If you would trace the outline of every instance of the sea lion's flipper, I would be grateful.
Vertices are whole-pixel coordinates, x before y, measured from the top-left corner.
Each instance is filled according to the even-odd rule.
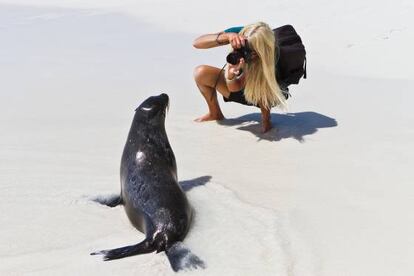
[[[106,261],[111,260],[118,259],[135,255],[150,253],[154,251],[155,251],[155,249],[153,245],[147,239],[139,243],[131,246],[127,246],[119,248],[107,250],[103,250],[91,253],[91,255],[103,255],[103,260]]]
[[[105,205],[109,207],[115,207],[123,204],[123,201],[121,196],[117,194],[112,194],[114,195],[102,196],[98,196],[94,198],[92,198],[92,201]]]
[[[210,181],[212,177],[210,176],[203,176],[189,180],[181,181],[179,183],[184,192],[186,192],[192,189],[192,188],[204,185]]]
[[[172,269],[176,272],[180,270],[188,270],[201,268],[205,268],[204,262],[197,256],[192,253],[189,249],[184,246],[182,242],[176,242],[168,249],[166,251]]]

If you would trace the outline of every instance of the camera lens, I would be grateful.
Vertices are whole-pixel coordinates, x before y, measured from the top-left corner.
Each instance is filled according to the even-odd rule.
[[[226,58],[226,60],[229,64],[236,65],[239,63],[241,57],[242,57],[241,53],[237,51],[232,51],[234,52],[229,53]]]

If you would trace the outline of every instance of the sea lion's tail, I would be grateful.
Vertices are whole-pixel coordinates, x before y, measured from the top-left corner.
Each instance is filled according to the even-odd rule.
[[[103,250],[91,253],[91,255],[103,255],[103,260],[106,261],[111,260],[118,259],[135,255],[150,253],[155,251],[156,249],[153,245],[149,240],[145,239],[144,241],[135,245],[127,246],[119,248],[107,250]]]
[[[188,270],[200,268],[205,268],[204,262],[197,256],[192,253],[189,249],[184,246],[182,242],[176,242],[169,248],[165,251],[171,265],[172,269],[176,272],[180,270]]]

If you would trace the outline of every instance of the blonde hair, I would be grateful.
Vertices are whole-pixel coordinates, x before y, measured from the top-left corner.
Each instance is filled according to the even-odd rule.
[[[256,105],[260,105],[267,109],[271,109],[271,107],[278,106],[285,110],[286,106],[286,101],[277,82],[275,72],[275,39],[273,31],[268,24],[262,22],[258,22],[246,26],[241,30],[240,34],[247,37],[249,46],[256,54],[258,56],[248,63],[245,69],[247,74],[246,82],[244,92],[245,97],[248,102]]]

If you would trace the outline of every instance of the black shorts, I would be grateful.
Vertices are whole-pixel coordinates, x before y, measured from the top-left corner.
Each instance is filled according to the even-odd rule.
[[[232,92],[230,92],[230,94],[228,98],[227,98],[223,96],[223,100],[226,102],[234,102],[239,103],[245,105],[251,106],[256,106],[254,105],[246,101],[244,94],[244,90],[240,90],[242,91]],[[282,94],[283,94],[286,100],[290,97],[289,91],[287,87],[282,90]],[[260,106],[256,105],[258,107]]]
[[[231,92],[228,98],[227,98],[223,96],[223,100],[226,102],[236,102],[241,104],[251,106],[255,106],[252,104],[247,102],[244,95],[244,90],[240,90],[242,91],[232,92]]]

